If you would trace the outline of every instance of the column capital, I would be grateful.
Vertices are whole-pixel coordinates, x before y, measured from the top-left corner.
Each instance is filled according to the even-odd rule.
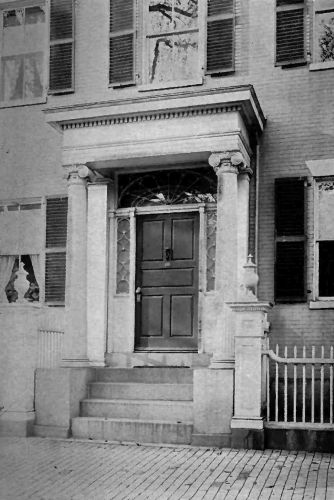
[[[245,174],[251,175],[252,171],[240,151],[225,151],[221,152],[213,152],[210,156],[208,160],[209,165],[214,169],[216,174],[224,173]]]
[[[74,183],[73,184],[77,183],[80,184],[85,183],[87,178],[89,178],[90,174],[92,174],[92,171],[84,164],[73,164],[71,165],[64,165],[63,167],[65,171],[64,173],[64,177],[68,182],[70,184]]]

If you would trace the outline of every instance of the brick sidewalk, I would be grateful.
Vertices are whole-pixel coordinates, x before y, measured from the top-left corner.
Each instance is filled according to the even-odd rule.
[[[124,445],[64,440],[51,440],[35,438],[0,438],[0,500],[32,499],[37,500],[65,500],[154,499],[158,500],[215,499],[237,500],[296,499],[334,500],[334,455],[327,454],[270,450],[265,451],[197,448]]]

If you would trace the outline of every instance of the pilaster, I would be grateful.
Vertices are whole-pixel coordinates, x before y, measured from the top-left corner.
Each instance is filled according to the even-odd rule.
[[[113,182],[109,179],[97,178],[92,182],[88,184],[88,206],[87,229],[87,352],[90,365],[99,366],[104,366],[105,362],[106,342],[107,312],[107,290],[108,262],[108,186]]]
[[[89,173],[89,169],[84,165],[71,165],[65,167],[65,173],[68,183],[68,213],[67,236],[66,269],[65,321],[65,330],[63,360],[62,362],[63,366],[87,366],[88,362],[87,353],[86,320],[86,257],[87,223],[87,177]]]

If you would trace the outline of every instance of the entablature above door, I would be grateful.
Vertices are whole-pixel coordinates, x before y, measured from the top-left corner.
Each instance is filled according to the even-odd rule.
[[[63,108],[50,108],[45,110],[47,122],[61,130],[63,135],[63,164],[83,163],[96,169],[110,169],[133,166],[140,162],[147,165],[159,156],[165,164],[183,161],[188,162],[191,155],[191,161],[201,161],[213,151],[230,150],[238,150],[248,159],[252,154],[252,138],[255,132],[261,133],[265,123],[264,115],[252,85],[220,89],[216,89],[179,92],[172,95],[156,95],[139,99],[95,104],[76,105]]]

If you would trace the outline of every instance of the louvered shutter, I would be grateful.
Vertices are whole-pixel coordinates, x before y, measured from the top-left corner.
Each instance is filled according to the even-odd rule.
[[[275,271],[275,297],[276,301],[287,302],[300,301],[305,300],[305,246],[304,223],[304,179],[289,178],[287,179],[277,179],[275,185],[275,218],[276,240]]]
[[[305,23],[304,2],[303,0],[277,0],[276,25],[276,63],[282,65],[292,63],[305,62],[305,40],[304,27]]]
[[[135,48],[134,44],[135,32],[135,7],[134,0],[110,0],[110,32],[109,75],[109,83],[112,85],[124,85],[134,83],[134,60]]]
[[[49,75],[49,91],[53,93],[57,93],[73,91],[74,87],[73,69],[74,65],[74,0],[51,0],[50,13],[50,52]]]
[[[66,256],[67,220],[67,211],[68,203],[67,198],[53,198],[47,200],[46,211],[46,244],[45,267],[45,301],[48,303],[64,303],[65,299]]]
[[[216,73],[232,71],[234,68],[234,27],[235,23],[234,14],[234,0],[208,0],[207,35],[207,63],[206,65],[207,73]]]

